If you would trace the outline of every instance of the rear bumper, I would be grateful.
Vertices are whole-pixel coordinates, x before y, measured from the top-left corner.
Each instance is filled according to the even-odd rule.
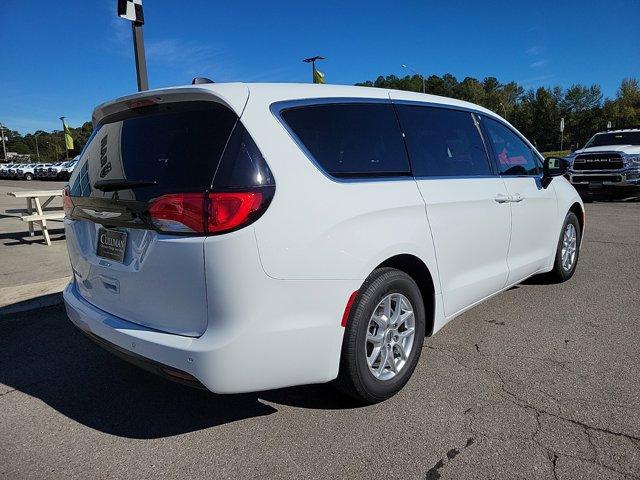
[[[79,329],[85,336],[104,349],[116,356],[134,365],[170,380],[186,385],[197,388],[206,389],[206,387],[194,377],[187,373],[149,359],[117,346],[106,341],[87,330]]]
[[[308,310],[298,309],[295,318],[274,319],[260,307],[265,303],[256,298],[246,302],[260,309],[261,317],[258,323],[241,318],[229,319],[223,323],[234,323],[234,328],[209,327],[201,337],[189,337],[162,332],[129,322],[103,311],[86,301],[80,294],[72,280],[63,293],[68,316],[77,328],[106,349],[130,362],[153,372],[192,386],[202,386],[216,393],[238,393],[263,390],[310,383],[324,383],[337,377],[344,328],[340,326],[342,303],[352,285],[330,282],[305,286],[311,298],[318,298],[318,304],[306,302]],[[286,281],[270,280],[264,285],[266,294],[282,305],[293,303],[294,309],[301,302],[291,301],[292,292],[301,291],[302,286],[289,285]],[[334,296],[337,313],[326,314],[326,306]]]

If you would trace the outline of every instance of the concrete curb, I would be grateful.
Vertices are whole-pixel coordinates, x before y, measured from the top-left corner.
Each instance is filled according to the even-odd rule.
[[[62,303],[62,292],[70,280],[69,276],[61,278],[31,284],[0,288],[0,316],[17,313],[60,304]]]

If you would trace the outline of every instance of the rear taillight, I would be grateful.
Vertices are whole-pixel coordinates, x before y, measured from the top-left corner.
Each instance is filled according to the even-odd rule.
[[[217,233],[236,229],[244,225],[255,213],[260,211],[261,206],[263,202],[263,194],[260,192],[228,192],[226,193],[213,193],[209,194],[208,216],[208,229],[209,233]]]
[[[62,200],[64,213],[66,217],[70,216],[72,212],[74,207],[72,199],[70,195],[70,193],[69,186],[67,186],[63,189]]]
[[[204,226],[204,218],[205,198],[203,194],[168,194],[155,199],[151,204],[149,208],[149,214],[154,225],[160,230],[172,232],[188,232],[205,233]]]
[[[271,196],[268,192],[255,190],[242,192],[224,192],[204,194],[172,194],[164,195],[152,201],[148,210],[152,222],[157,229],[166,232],[209,234],[217,234],[227,232],[241,228],[255,221],[266,209],[270,201]]]

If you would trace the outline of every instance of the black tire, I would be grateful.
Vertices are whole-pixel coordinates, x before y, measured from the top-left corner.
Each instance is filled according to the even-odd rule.
[[[24,178],[26,179],[24,180],[31,181],[33,178],[34,177],[30,174],[26,174]]]
[[[580,225],[577,216],[572,212],[568,212],[566,216],[560,233],[553,270],[548,274],[552,282],[559,283],[565,282],[570,279],[575,272],[578,263],[581,243],[582,239]],[[565,269],[562,264],[562,252],[564,235],[569,223],[575,227],[577,247],[576,245],[575,259],[569,269]]]
[[[424,302],[420,291],[414,280],[404,272],[391,268],[381,268],[374,271],[363,284],[352,307],[345,330],[342,349],[339,374],[334,384],[340,391],[364,404],[372,404],[385,400],[400,391],[410,378],[418,362],[424,340],[426,320]],[[405,296],[413,307],[415,326],[413,345],[404,365],[392,379],[380,380],[368,369],[366,341],[370,318],[380,301],[391,293],[399,293]]]

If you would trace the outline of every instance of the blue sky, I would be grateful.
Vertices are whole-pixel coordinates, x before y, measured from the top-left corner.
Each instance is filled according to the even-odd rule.
[[[461,80],[466,76],[481,78],[491,75],[504,82],[514,80],[527,88],[554,85],[569,87],[572,83],[601,84],[605,96],[614,96],[622,78],[639,75],[640,55],[640,2],[636,0],[584,1],[427,1],[386,2],[371,0],[365,3],[349,1],[295,2],[246,0],[239,2],[144,0],[146,22],[145,35],[150,84],[151,88],[189,83],[193,76],[204,75],[218,81],[277,82],[302,82],[310,80],[309,67],[300,60],[318,53],[328,58],[320,66],[329,83],[350,84],[388,74],[404,75],[408,72],[400,66],[406,62],[425,75],[451,73]],[[65,115],[72,127],[89,120],[95,104],[136,90],[130,23],[115,16],[116,0],[4,0],[0,16],[1,69],[0,74],[0,122],[23,133],[60,128],[59,116]]]

